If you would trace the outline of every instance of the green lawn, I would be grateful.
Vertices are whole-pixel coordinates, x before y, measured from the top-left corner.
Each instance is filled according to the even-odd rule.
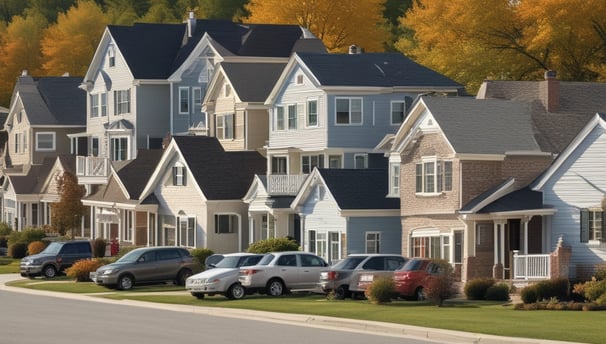
[[[19,273],[19,266],[20,260],[18,259],[14,259],[7,257],[0,257],[0,274],[15,273]]]
[[[170,285],[137,287],[129,291],[119,291],[97,286],[89,282],[77,283],[65,278],[58,281],[51,281],[40,279],[12,282],[8,285],[28,288],[77,293],[100,293],[98,297],[117,299],[128,299],[152,302],[212,307],[235,308],[288,313],[309,314],[404,324],[505,336],[592,343],[604,343],[604,335],[601,329],[606,320],[606,312],[594,311],[589,312],[577,311],[514,311],[512,305],[495,302],[456,300],[447,301],[444,307],[437,307],[424,302],[397,301],[384,305],[373,305],[366,301],[341,300],[328,300],[322,295],[299,294],[281,297],[277,300],[266,296],[256,295],[248,296],[241,300],[229,300],[222,296],[207,297],[203,300],[199,300],[185,293],[178,295],[167,292],[182,291],[182,287]],[[160,294],[141,294],[155,291]]]

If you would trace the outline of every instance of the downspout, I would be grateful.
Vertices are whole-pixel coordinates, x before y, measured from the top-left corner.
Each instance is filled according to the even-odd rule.
[[[169,104],[170,108],[170,134],[172,137],[173,133],[174,107],[173,101],[174,103],[174,98],[173,81],[169,82],[170,90],[170,100]]]

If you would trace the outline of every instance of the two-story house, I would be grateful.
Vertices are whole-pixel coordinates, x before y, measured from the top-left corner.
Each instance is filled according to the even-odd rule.
[[[70,145],[70,140],[67,135],[79,132],[85,128],[86,118],[86,102],[84,94],[77,88],[82,77],[31,77],[24,71],[15,84],[9,112],[4,127],[7,137],[6,145],[2,155],[4,186],[2,194],[2,220],[19,230],[29,226],[36,226],[50,223],[49,210],[49,202],[57,197],[44,197],[45,192],[41,187],[37,187],[39,181],[47,179],[48,172],[54,167],[57,156],[70,153],[78,148]],[[50,192],[56,195],[56,190],[50,190]]]
[[[281,237],[288,235],[299,239],[305,249],[309,248],[309,238],[304,232],[299,214],[289,207],[302,184],[314,168],[341,168],[352,169],[385,168],[384,157],[373,148],[387,135],[395,133],[405,117],[409,107],[417,96],[424,93],[459,94],[463,92],[462,86],[442,75],[415,63],[400,53],[378,53],[324,54],[296,53],[291,58],[265,103],[270,107],[269,140],[265,148],[267,159],[267,171],[265,176],[257,176],[244,201],[249,202],[250,223],[254,235],[250,237],[252,241],[271,236]]]

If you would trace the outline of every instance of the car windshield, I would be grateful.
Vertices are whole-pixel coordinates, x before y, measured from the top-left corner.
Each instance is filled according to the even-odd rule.
[[[354,257],[347,257],[347,258],[340,261],[333,265],[331,268],[337,270],[352,270],[356,268],[366,257],[364,256],[356,256]]]
[[[42,252],[42,253],[49,254],[57,254],[60,250],[63,245],[64,244],[52,242],[54,243],[50,243]]]
[[[214,266],[217,268],[233,268],[238,267],[238,263],[241,257],[239,256],[226,256]]]
[[[410,260],[404,264],[404,266],[399,270],[402,271],[415,271],[420,269],[424,263],[424,260],[412,259],[414,260]]]
[[[275,256],[272,254],[267,254],[259,261],[258,265],[267,265],[273,260]]]
[[[141,252],[139,251],[130,251],[116,261],[116,262],[125,263],[129,263],[137,261],[140,256],[141,256]]]

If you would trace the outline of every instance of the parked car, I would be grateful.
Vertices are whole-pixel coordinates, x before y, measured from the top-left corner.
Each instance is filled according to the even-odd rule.
[[[440,272],[439,265],[430,259],[416,258],[409,261],[400,269],[394,272],[395,290],[400,297],[409,299],[424,300],[425,296],[424,292]]]
[[[350,281],[349,288],[352,298],[356,299],[360,298],[364,298],[365,289],[372,284],[374,280],[383,277],[393,277],[394,271],[400,268],[406,263],[407,259],[403,257],[403,259],[386,258],[386,259],[373,261],[373,264],[362,270],[355,270],[352,275]]]
[[[77,261],[84,259],[88,259],[92,258],[92,247],[89,241],[78,240],[80,241],[63,241],[51,242],[44,250],[37,254],[24,257],[20,262],[20,274],[24,277],[33,277],[42,275],[47,278],[52,278],[61,273]]]
[[[206,270],[207,269],[214,268],[224,257],[224,255],[222,254],[212,254],[206,258],[204,262]]]
[[[241,285],[238,279],[239,275],[240,267],[256,265],[263,256],[263,254],[241,253],[234,253],[230,254],[221,255],[221,260],[215,264],[211,264],[212,268],[187,278],[185,286],[191,295],[199,299],[204,298],[205,294],[212,296],[216,294],[222,294],[231,299],[242,299],[247,293],[247,289]]]
[[[404,264],[407,260],[403,256],[395,254],[353,254],[329,267],[329,269],[321,272],[319,283],[321,289],[326,293],[334,292],[336,299],[343,299],[352,296],[349,287],[352,279],[359,271],[378,270],[383,270],[387,267],[395,267],[394,269]]]
[[[296,251],[267,253],[256,265],[240,269],[239,281],[245,288],[254,288],[263,292],[271,296],[279,296],[287,292],[292,289],[313,289],[317,288],[320,272],[325,269],[328,265],[322,258],[314,254]]]
[[[196,263],[188,250],[181,247],[145,247],[135,249],[129,252],[113,263],[101,267],[90,275],[91,279],[97,284],[120,289],[125,290],[131,289],[135,284],[142,284],[161,283],[169,281],[173,281],[180,285],[184,285],[187,278],[201,271],[201,265]]]

